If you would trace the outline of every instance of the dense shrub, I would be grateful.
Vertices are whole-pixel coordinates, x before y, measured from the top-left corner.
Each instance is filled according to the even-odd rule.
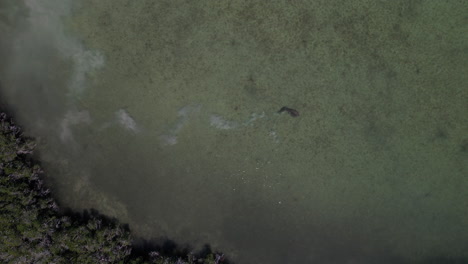
[[[109,219],[92,210],[81,213],[60,210],[47,188],[46,189],[40,177],[42,169],[29,158],[35,146],[34,141],[22,135],[20,130],[4,113],[0,113],[0,263],[125,263],[219,263],[223,261],[222,255],[214,255],[210,252],[199,258],[192,254],[165,256],[159,252],[150,248],[143,250],[138,254],[132,253],[132,239],[128,228],[120,224],[114,219]]]

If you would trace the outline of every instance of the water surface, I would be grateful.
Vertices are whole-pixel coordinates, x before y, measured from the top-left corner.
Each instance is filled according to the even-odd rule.
[[[239,263],[398,263],[442,256],[467,257],[468,247],[467,108],[467,4],[462,1],[278,1],[261,3],[245,1],[131,1],[121,0],[41,1],[4,1],[0,8],[1,55],[4,59],[0,69],[1,93],[29,134],[38,137],[39,152],[54,188],[62,203],[77,209],[94,208],[129,223],[136,234],[147,238],[166,236],[182,244],[202,245],[207,242]],[[294,117],[277,111],[284,105],[299,110],[300,116]]]

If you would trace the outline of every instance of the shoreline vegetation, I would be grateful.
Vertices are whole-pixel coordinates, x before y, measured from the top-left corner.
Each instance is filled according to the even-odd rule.
[[[119,223],[117,219],[107,217],[92,209],[81,212],[75,212],[68,208],[62,208],[57,203],[42,179],[43,171],[37,162],[33,160],[32,155],[35,145],[34,139],[23,136],[21,130],[4,111],[0,111],[0,262],[5,263],[118,263],[193,264],[197,263],[212,264],[230,263],[223,254],[212,252],[209,245],[195,253],[188,247],[182,247],[167,239],[148,241],[132,237],[129,226]]]

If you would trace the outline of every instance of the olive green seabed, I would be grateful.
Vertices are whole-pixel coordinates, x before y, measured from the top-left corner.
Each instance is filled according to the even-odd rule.
[[[466,4],[461,1],[271,1],[263,3],[252,1],[158,1],[86,0],[75,2],[73,15],[65,20],[64,33],[82,44],[80,53],[72,58],[75,65],[90,64],[84,74],[86,84],[69,92],[66,106],[56,113],[58,140],[48,140],[44,133],[43,153],[64,202],[77,208],[94,208],[127,221],[135,232],[147,238],[164,235],[179,242],[197,245],[208,242],[239,263],[343,263],[345,259],[367,264],[377,260],[412,261],[439,256],[468,257],[468,182],[467,91],[468,77]],[[278,111],[283,105],[300,111],[298,118]]]

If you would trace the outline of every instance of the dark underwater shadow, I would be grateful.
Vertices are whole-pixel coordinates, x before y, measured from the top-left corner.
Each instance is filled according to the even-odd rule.
[[[445,256],[436,256],[438,257],[434,257],[428,258],[418,263],[421,264],[468,264],[468,258],[453,257]]]

